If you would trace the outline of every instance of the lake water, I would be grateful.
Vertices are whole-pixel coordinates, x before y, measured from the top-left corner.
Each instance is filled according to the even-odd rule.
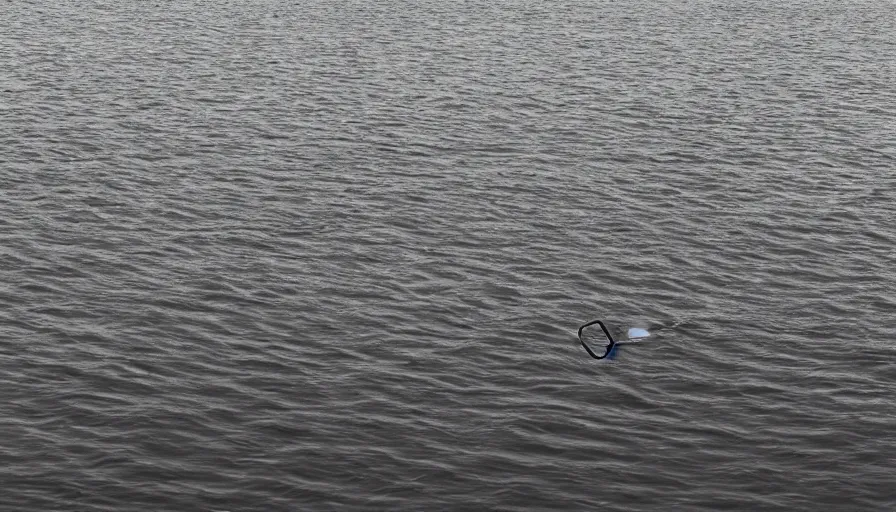
[[[0,14],[0,507],[10,511],[488,510],[513,511],[882,511],[896,508],[896,4],[889,1],[401,1],[6,1]],[[648,327],[653,335],[610,361],[591,360],[574,336],[578,326],[599,317],[617,332]]]

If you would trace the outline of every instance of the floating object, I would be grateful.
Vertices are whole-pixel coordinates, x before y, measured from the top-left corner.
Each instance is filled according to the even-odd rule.
[[[591,357],[595,359],[603,359],[609,356],[614,350],[616,344],[605,325],[601,320],[594,320],[579,327],[577,334],[582,345]],[[593,351],[583,337],[583,331],[587,328],[595,324],[600,327],[609,343],[606,346],[606,350],[604,354],[599,356]]]
[[[582,345],[591,357],[595,359],[614,359],[618,353],[618,346],[627,342],[637,342],[650,335],[646,329],[640,328],[630,328],[627,332],[627,339],[616,342],[612,336],[604,323],[599,320],[594,320],[579,327],[577,334]],[[594,352],[585,339],[588,335],[587,328],[595,325],[599,326],[608,343],[605,348],[605,351],[601,356]],[[589,332],[595,330],[590,328]]]
[[[633,340],[635,339],[647,337],[649,336],[649,332],[645,329],[639,328],[630,328],[627,334],[628,338]]]

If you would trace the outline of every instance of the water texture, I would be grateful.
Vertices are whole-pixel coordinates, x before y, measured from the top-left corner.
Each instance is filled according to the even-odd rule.
[[[377,1],[4,1],[0,17],[0,511],[587,510],[618,511],[880,511],[896,509],[896,345],[896,5],[886,1]],[[649,327],[652,336],[610,361],[591,361],[574,336],[577,326],[596,317],[616,328]]]

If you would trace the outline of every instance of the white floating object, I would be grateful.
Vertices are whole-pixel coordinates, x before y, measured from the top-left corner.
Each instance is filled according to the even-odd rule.
[[[631,328],[628,330],[627,337],[630,339],[643,338],[649,336],[649,332],[645,329],[639,328]]]

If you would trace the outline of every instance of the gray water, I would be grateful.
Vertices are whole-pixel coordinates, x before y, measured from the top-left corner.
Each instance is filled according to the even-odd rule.
[[[896,509],[896,326],[896,4],[884,1],[402,1],[277,1],[30,2],[7,0],[0,13],[0,507],[4,511],[268,511],[321,510],[883,511]],[[579,325],[598,317],[618,331],[647,326],[654,335],[610,361],[591,360],[574,335]]]

